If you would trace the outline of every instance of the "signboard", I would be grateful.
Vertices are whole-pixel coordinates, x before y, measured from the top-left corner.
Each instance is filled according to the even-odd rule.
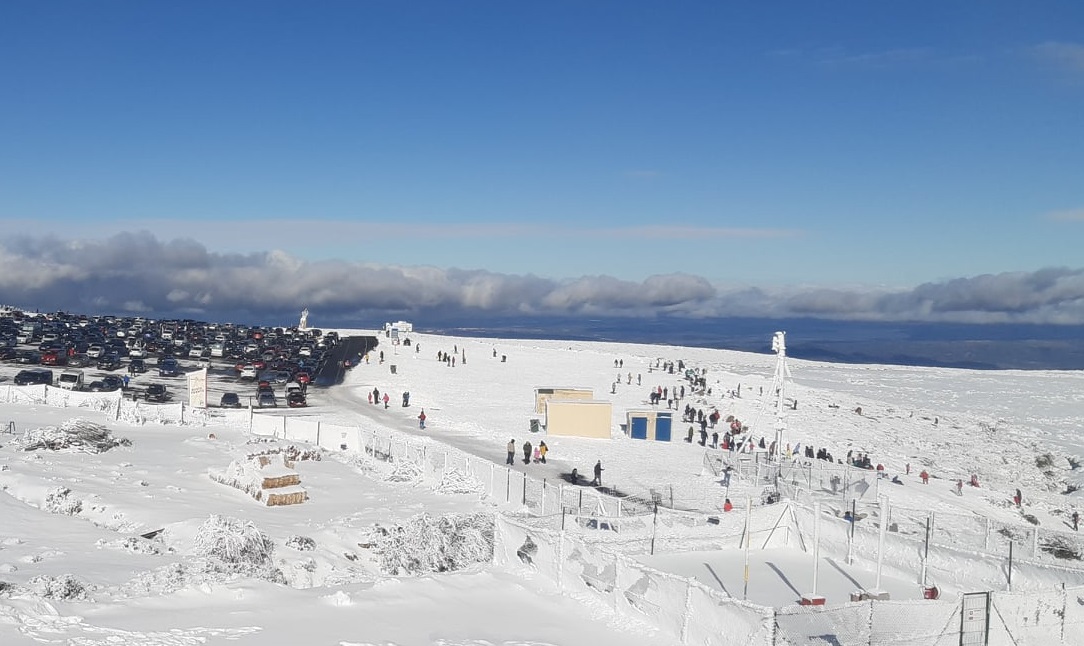
[[[204,369],[188,374],[187,378],[189,393],[189,405],[195,408],[207,408],[208,368]]]

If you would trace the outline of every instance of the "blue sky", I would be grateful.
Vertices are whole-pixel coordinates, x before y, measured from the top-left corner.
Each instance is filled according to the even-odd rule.
[[[869,3],[583,2],[356,2],[8,3],[0,4],[0,215],[7,258],[44,258],[48,245],[110,246],[112,236],[151,233],[151,246],[191,241],[221,264],[258,256],[298,267],[432,268],[445,283],[451,270],[543,279],[562,284],[604,277],[643,287],[650,277],[688,274],[718,289],[910,290],[921,285],[1062,268],[1077,280],[1084,228],[1084,12],[1080,3],[960,2]],[[0,297],[28,297],[31,292],[9,287]],[[1084,299],[1074,292],[1071,306],[1084,311]]]

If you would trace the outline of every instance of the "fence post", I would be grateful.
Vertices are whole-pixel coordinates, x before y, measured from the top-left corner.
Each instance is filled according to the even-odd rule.
[[[986,516],[985,521],[984,546],[984,551],[989,551],[990,534],[991,524],[990,518]]]
[[[522,500],[522,504],[526,506],[527,500],[527,487],[528,477],[525,472],[523,475]]]
[[[1038,539],[1039,529],[1037,526],[1033,529],[1032,542],[1032,558],[1038,557],[1039,548],[1038,543],[1039,543]]]
[[[542,482],[541,492],[540,497],[540,516],[545,516],[545,503],[547,483],[545,477]]]
[[[510,489],[511,469],[506,467],[506,502],[510,502]]]
[[[495,473],[496,463],[490,463],[491,470],[490,485],[490,489],[489,493],[491,496],[495,495]]]

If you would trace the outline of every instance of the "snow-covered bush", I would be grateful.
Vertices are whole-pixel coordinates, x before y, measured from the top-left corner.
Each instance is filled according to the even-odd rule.
[[[371,543],[379,555],[380,568],[387,573],[400,575],[461,570],[475,563],[492,561],[493,552],[494,523],[492,515],[485,513],[465,515],[444,515],[435,518],[425,513],[414,516],[405,526],[389,528],[377,527]]]
[[[314,540],[308,537],[296,535],[288,538],[285,543],[285,546],[299,551],[312,551],[316,549],[316,544]]]
[[[420,467],[414,463],[409,461],[399,461],[395,466],[391,472],[385,479],[390,482],[416,483],[422,480],[423,473]]]
[[[71,489],[64,487],[58,487],[49,492],[45,499],[45,504],[44,509],[50,512],[63,515],[75,515],[81,512],[83,507],[83,502],[75,497]]]
[[[85,451],[95,453],[100,453],[119,446],[131,446],[131,441],[125,438],[115,439],[108,428],[83,419],[73,418],[56,427],[51,426],[27,431],[15,441],[15,445],[27,451],[40,449]]]
[[[63,600],[87,599],[87,591],[86,586],[69,573],[58,576],[41,575],[31,579],[27,582],[35,594],[44,598]]]
[[[198,528],[194,541],[194,547],[197,555],[214,558],[228,564],[251,568],[259,568],[270,563],[273,555],[274,545],[270,538],[256,527],[252,522],[219,515],[212,515]]]
[[[485,492],[485,485],[462,470],[451,468],[444,471],[441,481],[435,489],[436,492],[444,494],[479,494]]]

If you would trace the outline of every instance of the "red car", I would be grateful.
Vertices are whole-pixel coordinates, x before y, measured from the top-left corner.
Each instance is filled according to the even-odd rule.
[[[297,372],[294,378],[299,384],[307,385],[311,382],[311,378],[308,372]]]
[[[63,354],[57,351],[47,351],[41,355],[40,362],[43,365],[52,365],[54,366],[66,363],[66,354]]]

